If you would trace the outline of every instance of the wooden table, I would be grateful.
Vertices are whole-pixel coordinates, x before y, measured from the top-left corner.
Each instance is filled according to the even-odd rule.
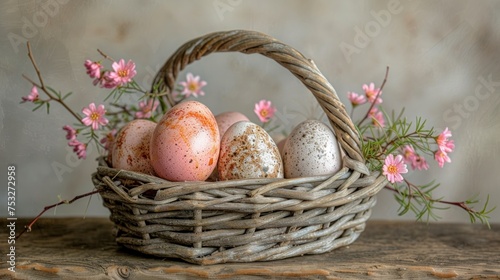
[[[429,224],[409,222],[396,222],[370,221],[359,239],[351,245],[323,255],[310,255],[278,261],[241,264],[225,264],[209,266],[192,265],[181,261],[161,259],[138,254],[116,245],[112,235],[112,225],[107,218],[71,218],[47,219],[38,220],[32,232],[24,234],[15,244],[15,273],[8,270],[9,266],[5,259],[9,253],[8,234],[4,229],[0,233],[2,262],[0,272],[0,279],[44,279],[51,278],[76,279],[212,279],[392,279],[396,278],[427,279],[453,278],[460,279],[481,278],[500,279],[500,224],[494,224],[490,231],[486,226],[465,224]],[[27,223],[27,219],[18,219],[16,225],[18,231]],[[9,222],[4,217],[0,227],[6,229]]]

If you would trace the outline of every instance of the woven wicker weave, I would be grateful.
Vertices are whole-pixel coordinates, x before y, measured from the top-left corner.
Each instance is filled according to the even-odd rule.
[[[314,95],[326,114],[346,155],[343,160],[343,167],[338,173],[327,176],[309,177],[290,179],[252,179],[211,182],[170,182],[153,176],[110,168],[105,160],[101,159],[92,179],[111,215],[110,219],[116,224],[116,243],[140,252],[161,257],[178,258],[195,264],[211,264],[231,262],[249,262],[274,260],[309,254],[319,254],[353,243],[362,231],[376,201],[374,196],[388,181],[378,172],[370,172],[364,162],[356,129],[333,88],[311,60],[306,58],[296,50],[267,35],[252,31],[236,30],[209,34],[187,42],[172,55],[155,78],[155,83],[161,82],[161,90],[169,93],[174,87],[178,73],[189,64],[213,52],[239,52],[247,54],[260,54],[274,60],[294,74]]]

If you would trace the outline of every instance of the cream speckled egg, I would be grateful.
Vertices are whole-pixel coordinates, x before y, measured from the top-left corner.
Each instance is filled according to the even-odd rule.
[[[342,165],[341,153],[338,142],[332,130],[323,123],[317,120],[307,120],[295,127],[288,137],[283,148],[283,160],[284,164],[285,178],[290,178],[325,175],[333,174],[341,169]]]
[[[147,120],[141,119],[137,119],[126,124],[118,133],[112,147],[112,166],[117,169],[121,169],[140,172],[148,174],[154,174],[153,166],[151,166],[149,154],[150,140],[157,123]]]
[[[162,117],[154,131],[151,139],[150,150],[151,163],[158,176],[167,180],[174,181],[202,181],[206,180],[215,168],[219,154],[220,142],[220,137],[218,127],[215,118],[209,108],[201,103],[196,101],[185,101],[174,106]]]
[[[219,180],[243,179],[260,178],[283,178],[283,164],[277,147],[270,135],[261,127],[250,122],[242,121],[234,124],[227,130],[222,139],[221,144],[221,149],[218,164],[218,170]]]

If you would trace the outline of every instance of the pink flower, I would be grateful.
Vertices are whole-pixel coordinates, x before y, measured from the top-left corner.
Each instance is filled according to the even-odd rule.
[[[448,138],[452,136],[452,134],[450,130],[449,130],[447,126],[444,131],[436,137],[436,141],[439,147],[445,144],[448,140]]]
[[[108,121],[104,116],[106,111],[103,104],[99,105],[96,109],[95,103],[91,103],[88,107],[83,109],[82,112],[87,116],[81,120],[86,126],[91,126],[93,130],[97,130],[99,129],[99,125],[105,125],[109,122]]]
[[[375,87],[374,83],[370,83],[370,85],[368,85],[364,84],[362,87],[365,92],[366,96],[367,97],[369,102],[372,103],[378,104],[382,103],[382,98],[381,100],[380,96],[382,93],[382,91],[380,91],[380,88],[375,89]]]
[[[93,62],[90,60],[86,60],[84,64],[85,68],[87,69],[86,73],[92,78],[94,78],[99,79],[101,76],[101,69],[103,66],[99,63],[101,62]]]
[[[449,130],[447,126],[444,131],[439,135],[437,140],[444,141],[448,140],[448,138],[452,136],[452,134],[450,130]],[[439,142],[438,143],[439,145]]]
[[[136,118],[150,118],[152,114],[152,112],[154,112],[159,104],[159,101],[155,101],[152,99],[151,99],[147,102],[142,102],[144,101],[139,102],[140,111],[136,112],[135,115]]]
[[[411,164],[412,169],[425,170],[427,170],[429,166],[425,158],[416,153],[414,149],[411,145],[407,145],[403,147],[403,157],[404,161],[408,164]]]
[[[447,141],[442,147],[440,147],[444,152],[449,153],[453,151],[455,147],[454,142],[453,140],[451,140]]]
[[[200,89],[205,86],[206,86],[207,82],[205,81],[200,81],[200,77],[199,76],[195,76],[195,77],[190,73],[188,73],[185,82],[180,82],[180,83],[184,88],[181,94],[187,96],[185,97],[189,97],[191,94],[196,97],[199,95],[203,96],[205,93]]]
[[[26,101],[33,102],[37,100],[39,96],[38,91],[36,86],[33,86],[29,95],[25,97],[22,97],[23,102],[28,102]]]
[[[272,105],[271,101],[261,100],[259,102],[255,104],[254,112],[256,113],[259,118],[261,122],[265,123],[269,121],[274,115],[276,111],[276,108]]]
[[[403,181],[403,178],[401,174],[407,173],[408,172],[406,164],[405,165],[403,161],[403,157],[404,156],[398,155],[394,158],[393,154],[389,154],[385,159],[383,169],[383,173],[391,183],[399,182]]]
[[[438,163],[441,168],[443,168],[445,162],[451,163],[451,160],[447,154],[447,153],[439,149],[435,152],[435,159]]]
[[[348,92],[348,98],[353,106],[361,105],[362,104],[366,103],[366,97],[353,92]]]
[[[407,145],[403,147],[403,157],[406,163],[412,163],[415,157],[417,156],[414,149],[411,145]]]
[[[381,127],[381,128],[385,126],[385,122],[384,117],[382,112],[380,111],[375,107],[374,107],[370,110],[369,115],[372,119],[374,125],[377,126]]]
[[[65,130],[67,132],[66,139],[71,140],[75,140],[76,138],[77,131],[75,129],[68,125],[64,125],[66,126],[63,126],[63,130]]]
[[[412,169],[425,170],[426,170],[430,167],[429,166],[425,158],[419,155],[416,155],[411,163]]]
[[[68,141],[68,145],[73,147],[73,150],[77,155],[79,159],[85,159],[86,157],[86,144],[85,144],[75,139]]]
[[[96,85],[99,83],[101,84],[101,87],[105,88],[112,89],[118,86],[119,84],[118,80],[114,78],[111,74],[113,72],[106,71],[108,72],[104,72],[100,79],[98,79],[94,80],[93,84]]]
[[[444,131],[439,135],[436,138],[436,142],[438,145],[439,150],[443,151],[444,153],[448,153],[452,152],[455,147],[454,142],[453,140],[449,140],[448,138],[452,136],[452,134],[450,130],[449,130],[447,126]]]
[[[80,141],[75,138],[76,139],[70,139],[72,140],[68,141],[68,145],[74,147],[79,145],[82,144]]]
[[[113,143],[114,143],[117,130],[115,129],[113,129],[113,130],[107,133],[100,141],[101,144],[103,144],[105,149],[109,151],[112,149]]]
[[[112,68],[114,69],[114,72],[109,72],[108,77],[109,80],[114,80],[117,86],[120,86],[127,83],[131,81],[134,76],[136,75],[135,64],[135,63],[130,60],[125,64],[125,60],[121,59],[119,61],[112,64]]]

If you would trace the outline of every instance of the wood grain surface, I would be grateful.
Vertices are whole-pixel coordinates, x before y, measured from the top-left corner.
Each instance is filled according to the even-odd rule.
[[[161,259],[139,254],[116,245],[112,235],[113,225],[107,218],[46,218],[38,221],[31,232],[24,235],[16,241],[16,273],[9,272],[6,260],[8,251],[8,230],[2,230],[0,235],[2,262],[0,268],[0,279],[201,279],[439,279],[443,278],[466,279],[500,279],[500,225],[494,223],[490,231],[486,226],[465,224],[431,224],[402,222],[369,221],[365,230],[357,241],[350,245],[322,255],[309,255],[277,261],[240,264],[222,264],[207,266],[201,266],[170,259]],[[16,223],[18,233],[29,220],[19,219]],[[0,223],[2,228],[7,229],[7,222],[4,218]]]

